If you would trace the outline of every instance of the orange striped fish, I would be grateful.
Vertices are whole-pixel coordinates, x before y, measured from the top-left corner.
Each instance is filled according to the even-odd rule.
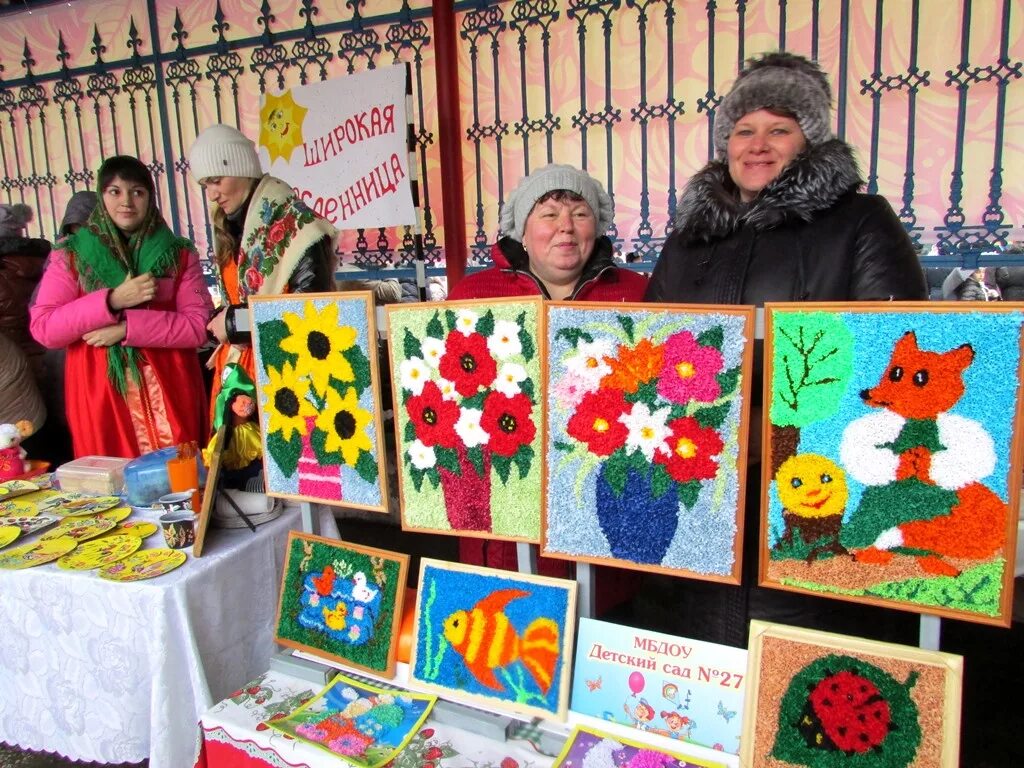
[[[527,626],[521,637],[511,625],[503,609],[512,600],[527,597],[532,593],[517,589],[497,590],[481,600],[469,611],[462,610],[452,613],[444,622],[443,636],[464,659],[467,668],[482,685],[497,691],[505,690],[495,675],[495,670],[520,660],[545,695],[550,689],[559,652],[559,631],[556,622],[548,618],[537,618]]]

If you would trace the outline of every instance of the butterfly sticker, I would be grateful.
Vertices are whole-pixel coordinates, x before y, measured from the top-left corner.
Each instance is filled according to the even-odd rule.
[[[602,678],[600,675],[595,679],[585,679],[586,685],[589,691],[593,692],[601,689],[602,685]]]
[[[720,699],[718,703],[717,714],[720,716],[728,723],[738,713],[735,711],[726,709],[726,708]]]

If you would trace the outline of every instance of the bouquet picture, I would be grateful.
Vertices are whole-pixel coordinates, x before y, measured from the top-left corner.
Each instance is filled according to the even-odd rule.
[[[691,571],[692,575],[738,578],[737,536],[742,500],[741,482],[744,451],[752,316],[748,310],[685,311],[669,308],[624,309],[598,305],[551,304],[547,307],[548,365],[548,405],[545,555],[575,559],[618,560],[619,564]]]
[[[267,494],[386,511],[387,497],[381,465],[381,429],[376,363],[376,332],[372,317],[372,300],[369,292],[347,292],[343,294],[319,294],[316,299],[296,297],[251,297],[253,339]]]
[[[537,340],[541,301],[529,299],[387,307],[398,442],[398,462],[404,527],[450,533],[492,535],[499,538],[538,541],[540,513],[540,468],[538,459],[542,403],[538,387],[541,353]]]

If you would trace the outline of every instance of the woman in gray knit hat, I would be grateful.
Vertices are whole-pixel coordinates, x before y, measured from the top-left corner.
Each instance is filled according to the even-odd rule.
[[[640,301],[647,281],[640,274],[617,267],[613,259],[613,245],[605,233],[611,225],[614,211],[612,200],[601,184],[587,173],[570,165],[549,164],[524,177],[509,194],[502,208],[499,224],[503,236],[491,248],[492,267],[466,277],[449,292],[449,299],[486,298],[535,295],[557,300]]]
[[[207,329],[221,344],[210,360],[215,372],[211,403],[216,401],[225,364],[235,361],[254,379],[254,364],[246,306],[249,296],[334,291],[336,228],[301,202],[286,182],[263,173],[254,143],[237,129],[220,123],[204,128],[190,148],[189,161],[192,175],[200,183],[210,204],[214,235],[213,247],[224,307],[214,315]]]
[[[797,55],[781,52],[750,59],[715,114],[714,137],[716,157],[689,181],[680,201],[680,210],[651,279],[646,298],[651,301],[762,305],[766,301],[829,301],[928,298],[921,268],[905,230],[884,197],[858,193],[862,181],[851,145],[831,135],[831,90],[825,75],[816,63]]]

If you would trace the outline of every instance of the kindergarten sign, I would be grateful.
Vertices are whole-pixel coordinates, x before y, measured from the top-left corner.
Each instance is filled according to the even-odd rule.
[[[580,618],[571,703],[572,711],[734,754],[739,750],[747,658],[747,651],[737,648],[630,628],[586,618]]]
[[[408,163],[405,65],[396,65],[291,89],[276,95],[268,92],[261,97],[259,152],[264,169],[291,185],[303,203],[340,229],[410,225],[417,221],[413,204]]]

